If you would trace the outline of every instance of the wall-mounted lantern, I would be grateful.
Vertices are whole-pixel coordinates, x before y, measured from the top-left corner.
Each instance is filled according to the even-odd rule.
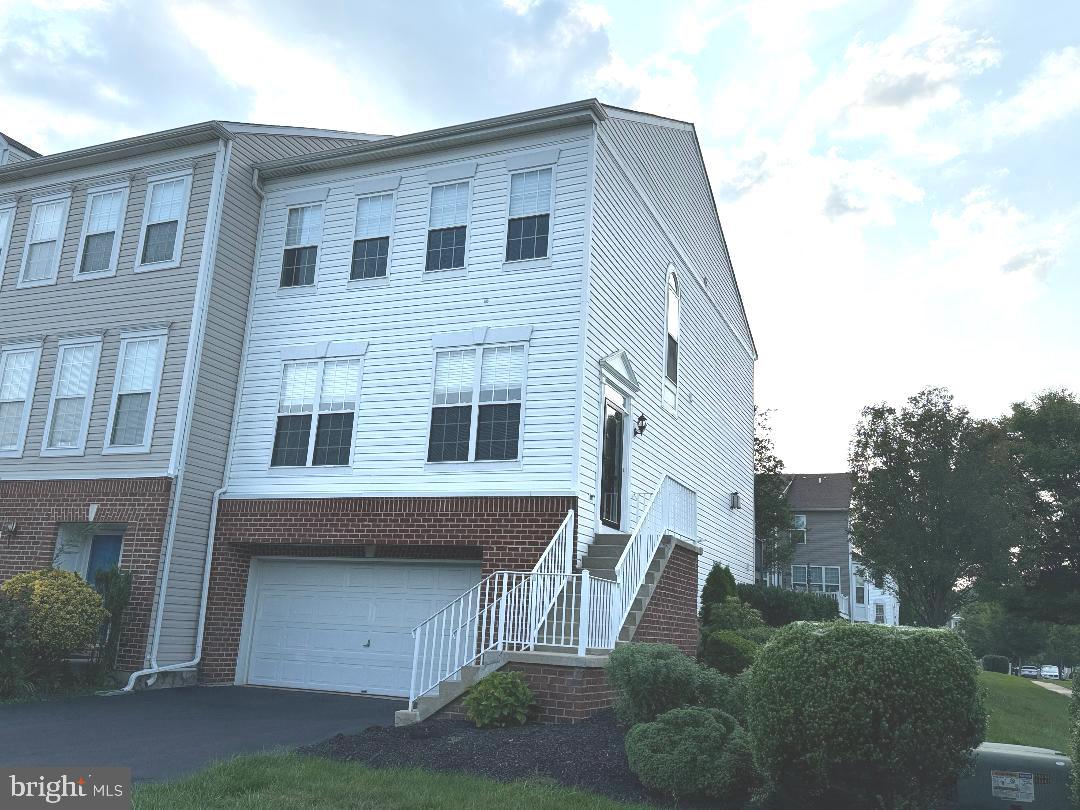
[[[634,428],[634,436],[639,436],[643,434],[647,428],[647,417],[642,413],[637,418]]]

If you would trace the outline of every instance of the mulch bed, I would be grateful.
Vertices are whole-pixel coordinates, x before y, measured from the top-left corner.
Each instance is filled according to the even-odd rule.
[[[540,777],[548,778],[566,786],[604,795],[616,800],[664,805],[642,787],[628,766],[624,751],[624,732],[610,712],[588,720],[568,725],[535,724],[503,729],[477,729],[471,722],[450,719],[432,720],[404,728],[371,727],[355,735],[338,735],[321,743],[300,749],[300,753],[342,761],[358,762],[373,767],[415,767],[430,770],[464,772],[503,781]]]

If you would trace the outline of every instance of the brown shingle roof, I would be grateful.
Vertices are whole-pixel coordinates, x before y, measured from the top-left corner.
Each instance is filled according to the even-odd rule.
[[[849,472],[839,473],[809,474],[795,474],[787,476],[789,484],[786,496],[789,508],[795,511],[821,509],[848,509],[850,505],[852,486]]]

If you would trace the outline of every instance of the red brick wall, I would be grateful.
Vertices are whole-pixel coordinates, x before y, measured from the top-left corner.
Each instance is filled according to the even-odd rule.
[[[633,638],[634,642],[654,642],[674,644],[691,656],[696,656],[698,639],[697,598],[698,566],[699,555],[681,545],[675,545]]]
[[[121,639],[118,664],[121,669],[137,669],[143,667],[155,593],[160,553],[170,504],[171,478],[26,481],[0,481],[0,524],[14,520],[18,526],[16,534],[0,536],[0,581],[18,573],[51,567],[60,524],[88,522],[90,504],[97,504],[95,522],[125,524],[120,567],[133,571],[132,594]]]
[[[302,556],[370,556],[482,560],[483,576],[500,569],[520,570],[532,567],[569,511],[577,506],[573,497],[425,497],[421,498],[365,498],[249,500],[223,500],[219,507],[200,679],[206,682],[234,682],[250,558],[257,554],[282,554]]]
[[[501,668],[502,672],[521,672],[534,694],[539,712],[538,721],[550,723],[573,723],[590,717],[614,705],[615,695],[607,680],[606,673],[602,668],[511,662]],[[441,709],[435,716],[441,718],[465,718],[465,711],[460,698]]]

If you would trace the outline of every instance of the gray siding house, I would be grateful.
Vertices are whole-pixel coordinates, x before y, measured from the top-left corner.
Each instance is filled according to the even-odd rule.
[[[365,135],[212,121],[43,157],[3,135],[0,142],[0,579],[52,564],[75,571],[93,582],[97,572],[118,563],[134,573],[133,596],[118,663],[128,670],[193,658],[213,492],[221,486],[246,319],[261,196],[252,182],[252,163],[321,151],[372,139]]]

